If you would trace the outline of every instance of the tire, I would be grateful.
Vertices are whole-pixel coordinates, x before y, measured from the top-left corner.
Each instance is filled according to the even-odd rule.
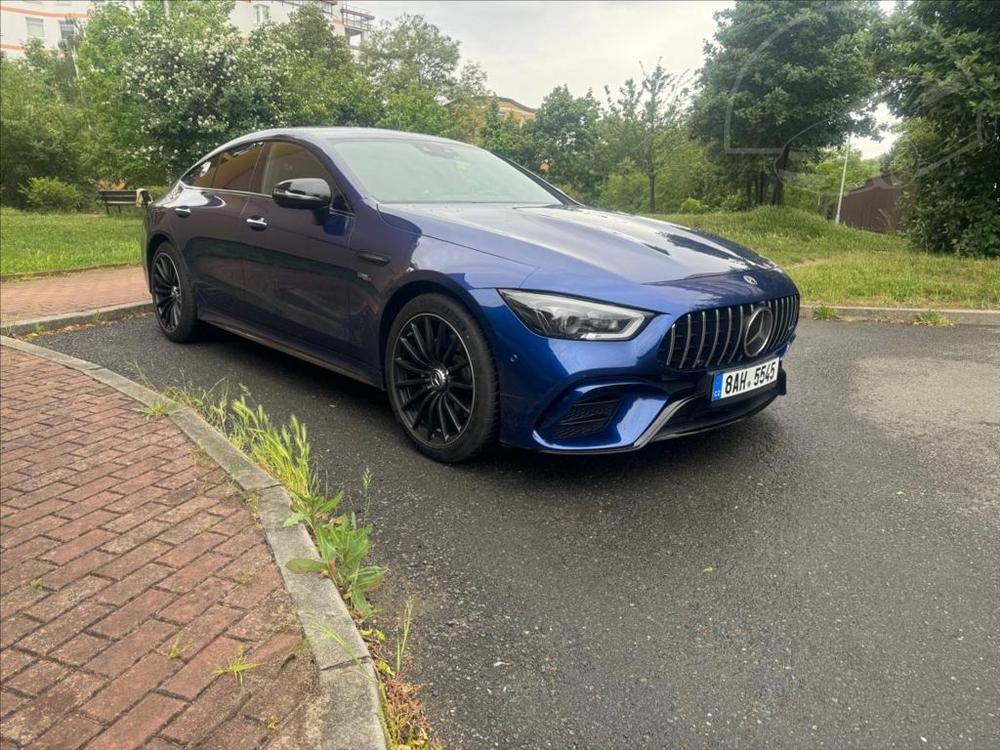
[[[426,294],[415,298],[405,305],[393,322],[387,339],[385,368],[387,389],[394,416],[418,450],[437,461],[452,463],[468,460],[496,442],[499,422],[499,404],[496,369],[487,340],[471,314],[459,302],[440,294]]]
[[[154,308],[154,316],[161,331],[168,339],[177,342],[191,341],[197,337],[199,326],[193,286],[187,267],[177,250],[170,243],[164,242],[156,248],[150,268],[150,282]]]

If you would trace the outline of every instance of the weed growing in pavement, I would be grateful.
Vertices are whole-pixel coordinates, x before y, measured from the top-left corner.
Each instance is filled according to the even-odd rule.
[[[269,731],[273,731],[277,729],[279,725],[279,721],[278,717],[274,715],[270,715],[265,722],[265,728]]]
[[[236,582],[241,585],[249,585],[252,581],[252,576],[249,572],[245,571],[240,571],[235,577]]]
[[[381,583],[386,573],[384,567],[364,563],[371,550],[370,535],[373,527],[359,525],[356,515],[352,512],[318,525],[312,528],[320,559],[300,558],[288,561],[287,567],[294,572],[323,574],[333,580],[347,601],[362,619],[370,617],[373,611],[366,595]]]
[[[177,633],[168,648],[165,652],[157,652],[159,653],[169,660],[171,660],[179,658],[189,645],[183,642],[181,633]]]
[[[813,311],[813,318],[819,320],[840,320],[841,316],[837,313],[835,309],[826,305],[818,305]]]
[[[954,322],[938,311],[932,310],[919,313],[915,315],[912,322],[916,325],[924,326],[945,327],[949,327],[954,326]]]
[[[381,717],[383,728],[390,747],[394,750],[442,750],[442,746],[430,739],[430,728],[418,695],[420,687],[407,681],[405,676],[406,666],[406,652],[413,612],[413,599],[409,598],[406,603],[400,627],[397,631],[390,662],[385,655],[390,646],[384,633],[376,627],[359,629],[371,655],[378,683],[383,712]],[[317,622],[317,629],[335,642],[359,669],[363,669],[363,662],[339,634]]]
[[[343,500],[344,494],[342,490],[332,496],[328,497],[320,493],[291,493],[291,512],[284,522],[285,527],[293,526],[303,522],[315,536],[318,527],[333,520],[335,512]]]
[[[134,409],[148,419],[156,419],[171,416],[176,410],[176,405],[167,400],[161,399],[157,399],[149,404],[144,404]]]
[[[244,395],[230,403],[229,436],[232,442],[271,473],[292,493],[307,494],[315,492],[317,483],[310,462],[311,448],[306,427],[292,414],[287,425],[276,427],[261,405],[253,408],[248,405]]]
[[[242,688],[244,681],[244,673],[253,669],[259,666],[259,664],[249,662],[245,656],[243,647],[239,647],[234,656],[227,664],[218,666],[213,669],[213,673],[220,676],[228,674],[232,674],[237,680]]]
[[[29,584],[32,588],[37,590],[42,588],[43,584],[43,580],[41,578],[37,578],[31,580]]]

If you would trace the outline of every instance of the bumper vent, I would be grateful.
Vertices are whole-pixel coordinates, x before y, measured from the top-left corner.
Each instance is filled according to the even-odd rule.
[[[665,336],[659,351],[660,362],[668,369],[687,371],[730,365],[761,357],[777,349],[787,341],[797,324],[799,312],[799,295],[792,295],[762,302],[697,311],[683,315],[676,321]],[[771,312],[772,327],[766,342],[756,354],[748,356],[744,347],[748,321],[757,308],[766,308]]]
[[[606,389],[582,397],[568,410],[555,429],[554,437],[558,440],[577,438],[582,438],[602,431],[617,411],[621,400],[620,393]]]

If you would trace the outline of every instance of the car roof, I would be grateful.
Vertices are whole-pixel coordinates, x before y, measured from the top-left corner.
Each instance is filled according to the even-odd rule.
[[[303,138],[307,140],[328,142],[332,140],[354,140],[358,139],[373,140],[392,140],[396,139],[421,140],[453,144],[458,142],[454,140],[430,135],[388,129],[357,127],[286,127],[257,131],[240,137],[234,141],[243,141],[284,136]]]
[[[388,129],[357,127],[286,127],[256,131],[239,136],[217,147],[201,158],[199,162],[212,157],[221,152],[237,146],[259,140],[285,137],[296,138],[311,142],[323,149],[329,146],[330,140],[417,140],[449,144],[468,145],[455,140],[429,135]]]

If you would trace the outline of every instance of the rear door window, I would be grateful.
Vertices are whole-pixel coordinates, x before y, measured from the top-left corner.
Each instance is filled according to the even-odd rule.
[[[200,188],[211,188],[216,169],[217,163],[217,156],[211,159],[207,159],[190,170],[181,180],[186,184]]]
[[[261,142],[244,144],[224,152],[216,157],[217,163],[212,184],[213,188],[247,192],[253,189],[254,170],[264,146]]]

